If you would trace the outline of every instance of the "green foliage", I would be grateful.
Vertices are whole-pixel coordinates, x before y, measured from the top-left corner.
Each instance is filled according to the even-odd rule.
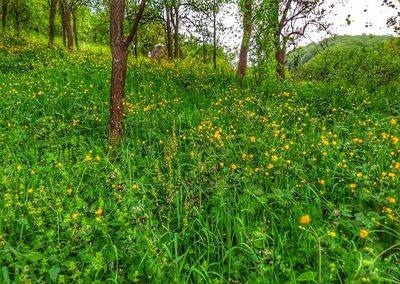
[[[318,43],[311,43],[303,47],[300,47],[291,52],[287,56],[287,65],[290,71],[291,70],[295,69],[305,64],[313,58],[318,54],[323,52],[331,48],[356,48],[378,48],[382,46],[385,42],[392,38],[389,36],[379,36],[367,35],[354,36],[342,35],[344,36],[336,36],[329,38],[327,38]]]
[[[352,47],[340,48],[330,48],[314,57],[314,58],[294,72],[295,77],[304,80],[317,80],[330,83],[335,82],[339,82],[345,84],[360,85],[371,88],[388,84],[400,82],[400,50],[394,40],[385,45],[373,48],[356,48]]]
[[[130,61],[126,90],[125,136],[121,151],[115,152],[107,146],[110,58],[109,53],[89,51],[66,52],[62,49],[47,49],[37,42],[8,39],[0,42],[0,169],[0,283],[7,283],[242,283],[289,283],[315,281],[322,283],[395,283],[400,277],[400,260],[399,184],[400,168],[399,89],[390,87],[371,93],[360,87],[347,88],[323,83],[307,83],[290,86],[266,81],[258,88],[251,79],[239,82],[228,66],[219,72],[190,60],[172,62],[142,58]]]

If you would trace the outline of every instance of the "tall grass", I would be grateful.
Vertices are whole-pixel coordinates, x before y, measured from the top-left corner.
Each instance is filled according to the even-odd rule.
[[[59,48],[48,51],[42,43],[12,42],[8,39],[0,43],[0,168],[0,258],[1,278],[4,283],[54,282],[63,283],[291,283],[301,282],[338,283],[394,283],[399,281],[399,208],[400,142],[398,89],[383,89],[373,93],[357,88],[312,84],[280,85],[272,82],[257,86],[250,82],[238,82],[234,73],[228,69],[215,72],[206,66],[198,66],[189,61],[176,62],[131,60],[127,79],[126,98],[125,136],[121,150],[109,149],[107,143],[110,58],[108,54],[90,50],[69,52]]]

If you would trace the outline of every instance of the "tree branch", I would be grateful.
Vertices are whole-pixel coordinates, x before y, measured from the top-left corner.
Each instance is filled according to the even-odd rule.
[[[130,32],[128,36],[125,40],[125,45],[128,46],[130,45],[137,33],[137,31],[141,17],[142,17],[146,4],[146,0],[141,0],[141,2],[139,8],[132,25]]]

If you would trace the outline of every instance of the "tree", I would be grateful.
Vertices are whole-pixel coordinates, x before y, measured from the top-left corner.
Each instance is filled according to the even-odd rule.
[[[218,6],[217,0],[213,0],[212,12],[213,16],[213,65],[215,71],[217,68],[217,10]]]
[[[31,16],[33,10],[31,5],[32,5],[31,1],[13,0],[11,1],[10,10],[11,20],[12,18],[15,25],[15,28],[17,37],[19,37],[21,29],[21,25],[30,21]]]
[[[180,49],[179,51],[180,46],[179,41],[179,31],[180,21],[179,16],[180,0],[173,0],[172,3],[173,10],[172,8],[173,13],[172,22],[174,30],[174,58],[179,58],[180,54]]]
[[[53,47],[54,43],[55,31],[55,20],[57,4],[58,1],[56,0],[51,0],[50,4],[49,15],[49,35],[48,46],[49,48]]]
[[[168,58],[171,59],[173,58],[172,39],[171,17],[170,8],[168,2],[165,0],[165,10],[166,24],[167,46]]]
[[[79,48],[78,34],[77,23],[77,12],[80,2],[76,0],[72,0],[72,5],[71,12],[73,24],[73,30],[75,46],[77,48]]]
[[[72,10],[73,0],[60,0],[60,10],[62,21],[63,30],[63,34],[64,46],[65,44],[65,38],[67,41],[67,48],[72,50],[73,46],[73,38],[71,26],[71,14]]]
[[[2,0],[2,29],[4,33],[6,30],[7,19],[8,11],[8,6],[9,0]]]
[[[319,30],[327,30],[329,26],[322,20],[328,11],[323,7],[324,1],[322,0],[307,1],[301,0],[272,0],[271,3],[270,13],[274,15],[271,23],[274,31],[274,38],[275,58],[277,63],[276,72],[277,78],[283,80],[285,79],[285,60],[288,43],[295,44],[298,39],[305,36],[308,29],[312,26],[316,27]]]
[[[128,36],[124,38],[124,26],[125,0],[110,0],[110,28],[112,59],[112,69],[110,93],[110,109],[109,132],[109,140],[110,144],[119,147],[123,132],[123,127],[124,105],[123,105],[128,56],[128,48],[136,36],[140,20],[143,14],[146,4],[146,0],[141,0],[140,4]]]
[[[254,0],[243,0],[240,2],[243,15],[243,34],[240,51],[239,60],[237,73],[242,79],[245,75],[247,67],[249,49],[251,37],[253,26],[253,10]]]

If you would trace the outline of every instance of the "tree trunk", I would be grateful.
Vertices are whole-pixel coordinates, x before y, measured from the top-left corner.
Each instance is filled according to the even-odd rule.
[[[217,37],[216,22],[216,0],[214,0],[213,5],[213,62],[214,70],[218,69],[217,68],[217,42],[216,35]]]
[[[207,57],[206,42],[204,34],[203,33],[202,48],[203,62],[204,66],[207,62]]]
[[[175,1],[174,6],[175,25],[174,26],[174,58],[178,59],[180,55],[179,46],[179,6],[177,2],[178,1]]]
[[[172,34],[171,23],[170,12],[170,8],[167,3],[168,2],[165,2],[166,16],[166,25],[167,43],[167,48],[168,58],[171,59],[173,58],[172,43]]]
[[[135,37],[134,42],[134,54],[136,61],[138,58],[138,47],[137,49],[138,45],[138,39],[139,38]]]
[[[59,1],[60,12],[62,27],[62,36],[63,46],[65,47],[67,46],[66,39],[66,24],[65,19],[64,4],[62,0]]]
[[[285,50],[282,48],[277,46],[275,56],[277,62],[276,71],[277,78],[280,80],[285,80]]]
[[[245,76],[247,67],[248,55],[249,48],[252,30],[253,17],[252,12],[253,4],[253,0],[244,0],[243,23],[243,34],[240,52],[239,58],[238,71],[237,70],[238,75],[242,78]]]
[[[64,12],[65,26],[67,41],[67,48],[69,49],[73,49],[73,36],[71,26],[71,4],[67,1],[65,1],[64,4]]]
[[[50,6],[49,21],[49,34],[48,47],[51,48],[52,48],[54,44],[55,30],[55,20],[56,12],[57,0],[51,0]]]
[[[19,27],[20,23],[19,14],[17,7],[15,7],[15,15],[16,31],[16,35],[19,39],[20,33]]]
[[[124,115],[124,92],[126,75],[127,69],[128,53],[128,49],[125,47],[123,42],[117,42],[119,41],[111,43],[112,55],[112,70],[111,83],[110,106],[109,136],[110,144],[118,147],[122,138],[123,130],[122,124]]]
[[[75,8],[73,9],[72,10],[73,25],[73,29],[75,44],[75,46],[78,50],[79,46],[78,38],[77,21],[76,8]]]
[[[110,31],[112,58],[112,68],[110,92],[110,109],[109,132],[109,142],[111,146],[120,147],[123,131],[124,103],[124,93],[128,59],[128,46],[135,40],[140,19],[141,19],[146,4],[146,0],[142,0],[140,4],[139,9],[136,15],[128,37],[124,40],[123,30],[123,26],[125,6],[125,0],[110,0]]]
[[[8,11],[8,0],[2,0],[2,29],[4,33],[6,30],[7,19]]]

